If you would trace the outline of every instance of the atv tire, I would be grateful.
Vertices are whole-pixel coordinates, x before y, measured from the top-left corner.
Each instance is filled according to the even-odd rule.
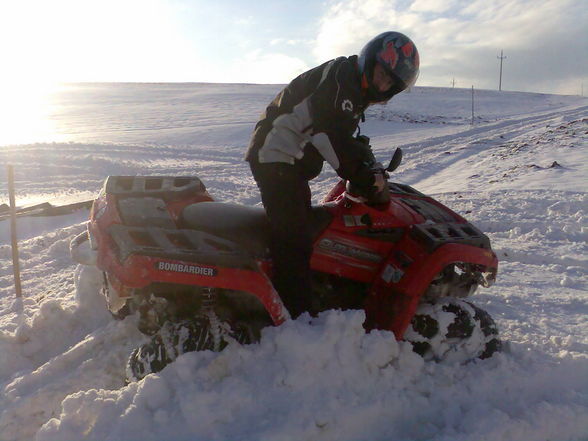
[[[413,350],[422,356],[426,361],[433,360],[439,362],[464,363],[477,358],[482,359],[489,358],[495,353],[501,351],[502,346],[495,323],[487,312],[472,304],[461,299],[451,298],[444,298],[434,302],[421,303],[408,329],[405,334],[404,339],[413,345]]]
[[[126,371],[127,381],[137,381],[152,373],[156,373],[160,371],[182,354],[188,352],[202,350],[212,350],[214,346],[213,336],[210,330],[210,325],[206,317],[196,317],[196,318],[175,323],[166,322],[158,333],[153,336],[149,342],[133,350],[127,363]]]
[[[158,332],[153,336],[149,342],[133,350],[127,362],[126,371],[127,382],[139,381],[150,373],[156,373],[162,370],[182,354],[189,352],[209,350],[223,350],[227,345],[230,339],[242,344],[249,344],[256,340],[254,335],[245,324],[238,324],[220,336],[220,341],[216,342],[211,327],[208,316],[198,316],[188,320],[184,320],[176,323],[166,322]]]

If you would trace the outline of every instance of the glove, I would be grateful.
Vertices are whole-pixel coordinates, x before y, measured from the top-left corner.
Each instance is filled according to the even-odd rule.
[[[376,187],[376,192],[378,193],[384,190],[385,187],[387,183],[387,181],[385,177],[382,173],[379,172],[374,174],[375,181],[374,184],[375,189]]]

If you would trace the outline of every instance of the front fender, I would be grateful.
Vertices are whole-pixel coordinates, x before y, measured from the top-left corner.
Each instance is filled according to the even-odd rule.
[[[401,339],[405,331],[410,323],[422,296],[434,278],[448,265],[461,262],[483,266],[486,272],[496,274],[498,263],[496,255],[490,250],[462,244],[449,243],[437,248],[434,252],[408,264],[404,262],[399,262],[397,256],[392,256],[383,264],[380,272],[373,284],[365,304],[366,316],[366,330],[383,329],[393,331],[397,339]]]

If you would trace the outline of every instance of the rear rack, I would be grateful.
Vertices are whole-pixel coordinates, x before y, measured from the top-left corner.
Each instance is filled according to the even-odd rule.
[[[201,231],[180,229],[170,229],[151,227],[141,227],[113,224],[108,230],[115,244],[120,262],[124,263],[127,258],[132,255],[139,255],[200,263],[202,264],[245,269],[256,269],[256,264],[252,257],[244,252],[240,247],[233,242]]]
[[[110,194],[122,197],[152,197],[161,198],[167,201],[174,200],[187,196],[206,192],[206,188],[200,179],[195,176],[187,176],[183,177],[173,176],[109,176],[104,185],[104,190],[106,194]]]

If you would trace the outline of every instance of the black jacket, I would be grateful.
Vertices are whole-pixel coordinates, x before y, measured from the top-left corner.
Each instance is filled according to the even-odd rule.
[[[357,56],[334,59],[304,73],[296,78],[274,98],[256,126],[245,159],[252,163],[266,163],[279,162],[295,165],[306,179],[312,179],[320,173],[325,159],[342,178],[353,181],[358,186],[373,186],[374,178],[370,168],[365,162],[364,154],[365,149],[358,147],[354,134],[365,109],[361,89],[361,79],[357,66]]]

